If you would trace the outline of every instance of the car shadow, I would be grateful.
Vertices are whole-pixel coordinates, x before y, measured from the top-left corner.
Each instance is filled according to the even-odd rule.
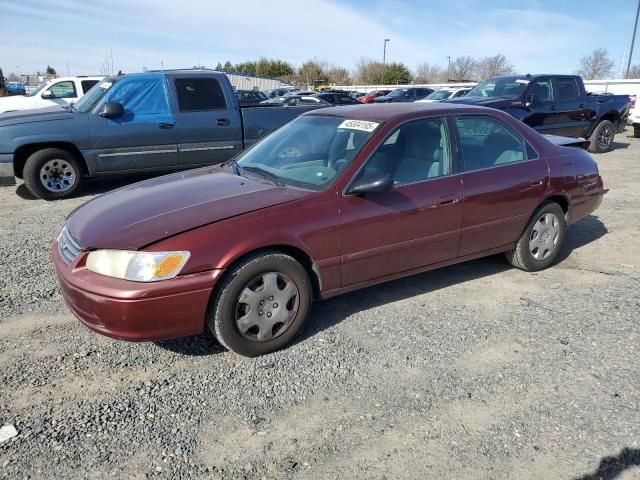
[[[330,328],[356,313],[369,310],[379,306],[439,290],[457,284],[494,275],[512,268],[506,261],[502,254],[466,262],[415,275],[353,292],[315,303],[310,316],[302,330],[292,344],[302,342],[322,331]],[[226,351],[206,328],[204,334],[164,341],[153,342],[156,346],[182,355],[195,356],[213,355]],[[573,251],[602,237],[608,232],[606,228],[597,216],[589,216],[569,228],[558,262],[564,261]]]
[[[617,478],[625,471],[634,467],[640,466],[640,449],[635,449],[625,448],[616,456],[611,456],[602,458],[598,467],[597,470],[592,473],[580,477],[576,477],[575,480],[613,480]]]
[[[98,195],[135,183],[162,175],[168,172],[140,173],[124,175],[97,177],[84,179],[83,183],[71,198],[79,198]],[[21,198],[25,200],[39,200],[39,198],[33,195],[26,187],[24,183],[19,183],[16,188],[16,194]]]
[[[629,148],[630,144],[631,143],[625,142],[627,143],[618,142],[614,141],[611,146],[612,150],[626,149]]]

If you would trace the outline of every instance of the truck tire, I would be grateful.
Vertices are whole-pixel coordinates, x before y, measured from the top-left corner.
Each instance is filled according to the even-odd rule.
[[[636,138],[640,138],[640,126],[635,126],[634,124],[634,137]]]
[[[46,200],[56,200],[66,198],[74,194],[82,180],[82,172],[79,162],[71,152],[58,148],[46,148],[35,152],[28,157],[24,167],[23,175],[26,187],[34,196]]]
[[[589,151],[593,153],[603,153],[611,150],[613,145],[614,138],[616,131],[615,126],[610,120],[603,120],[599,123],[598,123],[589,139],[590,142]]]

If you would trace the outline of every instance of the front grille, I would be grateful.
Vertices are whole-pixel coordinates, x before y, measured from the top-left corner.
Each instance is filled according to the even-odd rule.
[[[66,264],[72,263],[82,250],[82,248],[73,238],[68,231],[66,225],[62,230],[59,236],[58,241],[58,246],[59,252]]]

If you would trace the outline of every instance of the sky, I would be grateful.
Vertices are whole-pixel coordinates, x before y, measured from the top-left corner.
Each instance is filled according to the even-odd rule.
[[[579,66],[579,59],[596,48],[606,48],[615,62],[618,76],[624,55],[628,55],[637,5],[637,0],[611,0],[604,5],[601,0],[451,0],[447,1],[417,0],[236,0],[112,0],[108,2],[90,2],[82,0],[0,0],[0,67],[4,72],[27,73],[45,70],[49,64],[60,74],[99,74],[106,57],[113,55],[114,70],[129,73],[144,69],[180,68],[202,65],[212,68],[228,60],[234,63],[265,57],[285,59],[296,66],[313,57],[349,69],[362,57],[382,60],[384,39],[388,37],[387,62],[404,62],[411,70],[424,61],[446,67],[447,57],[470,56],[477,58],[503,53],[520,73],[573,73]],[[640,62],[640,39],[633,55],[634,64]]]

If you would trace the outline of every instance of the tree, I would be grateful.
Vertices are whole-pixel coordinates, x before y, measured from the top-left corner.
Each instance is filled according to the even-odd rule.
[[[630,68],[629,73],[627,78],[634,79],[640,79],[640,65],[635,65]]]
[[[18,76],[13,72],[12,72],[7,76],[7,80],[11,82],[16,82],[20,80]]]
[[[348,85],[352,84],[349,72],[346,68],[333,66],[326,71],[326,77],[329,82],[336,85]]]
[[[313,87],[317,82],[322,82],[327,80],[327,76],[325,72],[327,66],[325,62],[318,61],[316,58],[312,60],[309,60],[302,64],[298,70],[298,74],[300,78],[300,82]]]
[[[380,84],[384,76],[385,65],[380,62],[375,61],[369,58],[363,57],[355,64],[354,75],[355,81],[360,84]]]
[[[450,74],[453,80],[460,81],[471,80],[475,78],[475,73],[477,68],[477,64],[476,60],[471,57],[467,56],[463,56],[461,57],[457,57],[451,64]]]
[[[593,51],[591,55],[585,56],[580,59],[580,69],[576,72],[586,80],[603,79],[611,76],[614,66],[614,62],[609,58],[607,49],[599,48]]]
[[[279,59],[269,59],[262,57],[256,64],[256,75],[266,77],[281,77],[291,75],[294,73],[294,67],[289,63]]]
[[[222,63],[218,62],[215,68],[216,71],[222,71],[223,69]]]
[[[223,68],[223,70],[228,72],[233,71],[233,66],[230,61],[227,60],[224,65]]]
[[[496,55],[483,58],[477,62],[476,75],[478,80],[482,80],[493,77],[511,74],[514,72],[513,66],[507,59],[505,55],[501,54],[496,54]]]
[[[436,65],[430,64],[425,62],[418,65],[414,77],[414,82],[420,84],[437,83],[442,82],[447,80],[447,72]]]
[[[392,63],[385,66],[384,71],[384,76],[382,80],[381,78],[381,83],[388,84],[407,84],[411,82],[412,78],[411,73],[407,67],[402,63]]]
[[[5,80],[2,69],[0,67],[0,89],[3,89],[5,86]]]
[[[46,70],[46,74],[48,75],[52,75],[53,76],[57,75],[56,70],[52,67],[48,65]]]
[[[253,76],[256,76],[256,62],[255,62],[247,61],[249,62],[244,62],[236,65],[233,68],[234,71],[242,73]]]

